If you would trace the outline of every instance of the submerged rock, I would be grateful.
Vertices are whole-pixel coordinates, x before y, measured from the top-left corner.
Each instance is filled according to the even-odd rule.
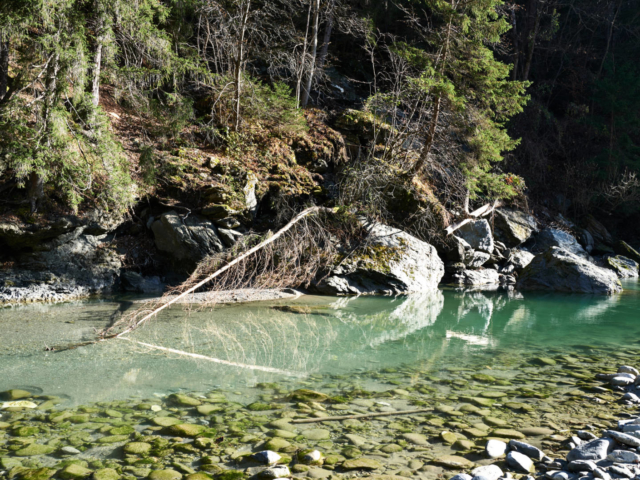
[[[452,276],[453,283],[459,285],[471,286],[494,285],[499,285],[500,281],[500,275],[496,270],[490,269],[481,269],[479,270],[467,270],[457,273]]]
[[[639,252],[624,241],[620,241],[615,245],[614,250],[618,255],[621,255],[634,261],[640,265],[640,252]]]
[[[357,250],[340,265],[334,268],[328,277],[315,284],[315,289],[321,293],[335,295],[382,294],[407,294],[434,290],[444,275],[444,265],[433,246],[397,229],[378,223],[365,223],[365,227],[370,231],[366,246]]]
[[[612,294],[622,291],[621,285],[616,275],[612,272],[606,269],[598,267],[571,252],[553,246],[543,254],[537,256],[523,271],[518,281],[518,287],[522,289],[537,290],[547,290],[583,293]]]

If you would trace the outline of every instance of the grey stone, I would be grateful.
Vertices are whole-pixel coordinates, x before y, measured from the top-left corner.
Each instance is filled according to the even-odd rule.
[[[491,257],[490,253],[479,251],[473,251],[472,255],[467,259],[463,262],[467,268],[478,268],[485,264]]]
[[[525,242],[530,238],[532,234],[538,231],[538,226],[535,218],[521,211],[509,209],[499,209],[495,211],[494,226],[496,239],[502,242],[509,248],[515,247]]]
[[[277,463],[282,457],[274,451],[268,450],[258,452],[253,455],[255,459],[262,463],[269,465]]]
[[[635,376],[634,378],[621,374],[614,377],[610,380],[611,385],[614,386],[627,386],[633,384],[635,380]]]
[[[640,463],[640,455],[630,451],[624,450],[614,450],[607,456],[607,460],[611,461],[615,463],[633,463],[635,464]]]
[[[625,365],[620,365],[618,369],[617,373],[624,373],[631,374],[636,376],[640,375],[640,371],[639,371],[635,368],[631,366]]]
[[[598,438],[573,449],[567,454],[567,461],[572,462],[576,460],[592,460],[597,461],[605,459],[615,446],[615,442],[609,438]]]
[[[605,430],[604,434],[618,442],[635,448],[640,447],[640,438],[624,433],[619,432],[611,430]]]
[[[585,259],[590,259],[589,255],[573,236],[561,230],[551,228],[547,228],[531,238],[529,242],[526,245],[532,253],[543,253],[553,247],[557,247]]]
[[[486,219],[472,221],[467,223],[455,231],[455,236],[463,239],[475,250],[483,251],[491,254],[494,249],[494,241],[490,226]]]
[[[581,293],[610,294],[621,292],[622,288],[617,276],[611,271],[598,267],[579,257],[565,250],[553,246],[543,254],[536,256],[532,262],[522,271],[518,283],[519,289],[563,291]]]
[[[593,476],[602,480],[611,480],[611,477],[604,469],[600,468],[596,468],[592,473]]]
[[[620,476],[624,478],[631,478],[635,477],[635,474],[629,470],[629,469],[624,466],[620,465],[613,465],[608,468],[609,472],[615,475]]]
[[[452,276],[452,283],[459,285],[470,286],[492,285],[497,286],[500,282],[500,275],[496,270],[490,269],[481,269],[479,270],[467,270],[457,273]]]
[[[594,471],[597,467],[596,463],[591,460],[574,460],[568,464],[567,469],[573,472],[590,472]]]
[[[509,448],[514,451],[521,453],[537,461],[541,461],[545,455],[541,450],[534,446],[521,441],[511,439],[509,442]]]
[[[315,288],[319,293],[345,295],[370,294],[405,294],[432,291],[436,289],[444,273],[444,265],[433,246],[397,229],[381,224],[362,221],[369,232],[366,245],[356,251],[340,265],[334,268],[328,277],[315,284]]]
[[[282,465],[280,466],[270,467],[262,471],[259,475],[261,478],[270,479],[285,478],[291,475],[289,468],[286,466]]]
[[[513,451],[508,453],[506,458],[506,462],[510,467],[519,472],[528,473],[532,473],[534,470],[534,465],[532,460],[527,456],[523,454],[518,452]]]
[[[459,474],[457,474],[450,478],[449,480],[472,480],[473,477],[471,475],[463,473]]]
[[[234,230],[219,228],[218,230],[218,234],[221,239],[226,246],[229,247],[234,246],[237,241],[243,237],[243,234]]]
[[[77,449],[73,447],[69,446],[65,446],[60,449],[61,452],[65,454],[74,455],[80,454],[81,452]]]
[[[225,247],[217,234],[217,227],[209,220],[192,214],[183,219],[173,210],[162,214],[151,226],[154,235],[156,246],[159,250],[169,254],[176,260],[196,263],[206,256],[222,251]]]
[[[515,249],[511,251],[506,264],[513,266],[514,271],[519,271],[523,269],[531,263],[535,256],[531,253],[527,251]]]
[[[149,277],[144,277],[137,272],[127,271],[122,273],[121,278],[120,276],[122,286],[125,291],[140,293],[146,293],[161,292],[164,290],[164,286],[159,277],[155,276]]]

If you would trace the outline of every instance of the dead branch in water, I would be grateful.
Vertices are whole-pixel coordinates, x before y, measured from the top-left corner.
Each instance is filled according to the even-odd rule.
[[[102,339],[121,338],[137,328],[166,308],[213,281],[213,280],[237,266],[241,266],[241,271],[235,273],[236,283],[262,275],[271,279],[278,266],[281,271],[282,265],[278,265],[278,255],[272,252],[267,256],[268,260],[264,262],[256,261],[249,270],[243,262],[254,254],[270,246],[290,230],[303,219],[320,212],[331,213],[336,213],[335,209],[315,206],[306,209],[298,214],[279,231],[248,250],[196,283],[196,279],[202,278],[213,265],[219,265],[219,259],[214,259],[212,263],[208,262],[203,262],[185,283],[171,293],[182,291],[165,302],[152,308],[145,308],[134,313],[130,318],[131,324],[121,332],[116,334],[109,334],[115,325],[101,333]],[[296,273],[302,273],[307,277],[311,277],[317,270],[319,266],[318,261],[312,266],[304,266],[298,258]],[[290,247],[299,256],[304,255],[305,251],[300,251],[300,244],[294,244]],[[144,315],[141,319],[136,320],[140,315]]]
[[[404,415],[419,413],[433,412],[433,408],[427,408],[423,409],[419,409],[391,412],[382,412],[378,413],[362,414],[339,416],[322,417],[318,418],[312,418],[293,420],[290,423],[298,424],[331,421],[338,421],[350,419],[361,419],[373,417]]]

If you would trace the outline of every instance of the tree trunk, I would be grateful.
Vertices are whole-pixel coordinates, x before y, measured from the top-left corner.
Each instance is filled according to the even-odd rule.
[[[0,41],[0,102],[4,99],[5,94],[7,93],[8,83],[9,46],[9,41]]]
[[[307,53],[308,40],[309,26],[311,21],[312,5],[313,5],[312,0],[310,0],[307,19],[307,23],[306,27],[302,53],[301,57],[300,64],[297,74],[296,95],[297,108],[299,108],[301,100],[302,92],[302,80],[304,75]]]
[[[528,25],[526,42],[527,50],[527,55],[523,72],[523,76],[522,80],[528,80],[529,75],[534,53],[540,21],[540,15],[539,0],[529,0],[530,10],[528,13]]]
[[[334,19],[334,14],[335,0],[331,0],[329,7],[329,10],[324,33],[323,42],[318,58],[317,65],[317,70],[322,71],[328,55],[328,50],[330,42],[333,27]]]
[[[42,199],[44,195],[44,191],[43,189],[44,185],[43,178],[34,171],[29,174],[29,185],[28,196],[30,205],[31,213],[35,213],[40,204]]]
[[[520,52],[516,18],[515,9],[512,5],[511,12],[512,34],[514,45],[513,44],[514,52],[514,60],[512,74],[512,80],[517,80],[517,73],[519,62]]]
[[[311,63],[306,88],[303,93],[301,105],[303,108],[307,106],[312,86],[315,70],[317,52],[318,38],[320,7],[320,0],[315,0],[314,24],[312,37]]]
[[[426,136],[424,145],[418,159],[411,169],[411,173],[415,175],[420,171],[428,159],[434,141],[441,108],[442,98],[440,94],[437,94],[434,104],[434,109]],[[442,57],[442,62],[440,66],[440,74],[444,77],[449,50],[452,27],[452,18],[450,18],[447,29],[447,34],[444,51]]]
[[[244,61],[244,41],[250,8],[250,0],[246,0],[246,6],[241,3],[241,10],[240,31],[238,36],[238,40],[235,70],[235,96],[234,131],[239,131],[241,117],[240,102],[242,91],[242,65]]]

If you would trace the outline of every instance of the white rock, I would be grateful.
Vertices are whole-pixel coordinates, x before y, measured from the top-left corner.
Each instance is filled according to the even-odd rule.
[[[157,412],[162,410],[162,407],[159,405],[152,405],[151,408],[152,411]]]
[[[635,379],[635,378],[631,378],[624,376],[619,375],[611,379],[610,384],[613,386],[627,386],[633,383]]]
[[[598,438],[596,435],[590,432],[582,430],[581,430],[577,432],[577,436],[582,440],[585,441],[589,441],[594,440]]]
[[[61,448],[61,452],[65,453],[66,454],[76,455],[81,453],[79,450],[73,447],[69,446],[64,446],[66,447]]]
[[[615,450],[607,456],[607,460],[618,463],[640,463],[640,455],[637,454],[630,451],[622,450]]]
[[[303,460],[306,462],[315,462],[321,459],[322,455],[318,450],[312,450],[314,451],[308,453],[304,455]]]
[[[254,454],[253,457],[257,460],[268,465],[276,464],[282,457],[274,451],[267,450],[265,451],[261,451]]]
[[[449,480],[472,480],[473,477],[471,475],[462,473],[460,474],[458,474],[450,478]]]
[[[618,442],[632,447],[640,447],[640,439],[636,437],[629,434],[618,432],[611,430],[606,430],[605,433],[608,436]]]
[[[475,479],[476,478],[486,480],[497,480],[503,476],[503,471],[496,465],[491,465],[481,466],[476,468],[471,472]]]
[[[270,479],[285,478],[290,476],[290,469],[286,466],[277,466],[271,467],[266,469],[259,474],[260,478]]]
[[[29,401],[12,401],[10,402],[4,402],[0,408],[4,409],[9,408],[25,408],[32,409],[37,407],[37,404],[34,403]]]
[[[623,365],[618,368],[618,372],[616,373],[628,373],[636,376],[640,375],[640,372],[635,368],[631,366]]]
[[[530,473],[534,470],[534,466],[533,462],[530,458],[525,455],[518,452],[511,452],[506,456],[506,461],[509,466],[515,470],[522,472]]]
[[[640,397],[639,397],[635,394],[631,392],[627,392],[622,398],[624,400],[631,401],[629,402],[635,403],[639,403],[640,401]]]
[[[505,442],[498,440],[494,440],[492,439],[487,442],[485,449],[487,456],[491,458],[498,458],[506,454],[507,445]]]

